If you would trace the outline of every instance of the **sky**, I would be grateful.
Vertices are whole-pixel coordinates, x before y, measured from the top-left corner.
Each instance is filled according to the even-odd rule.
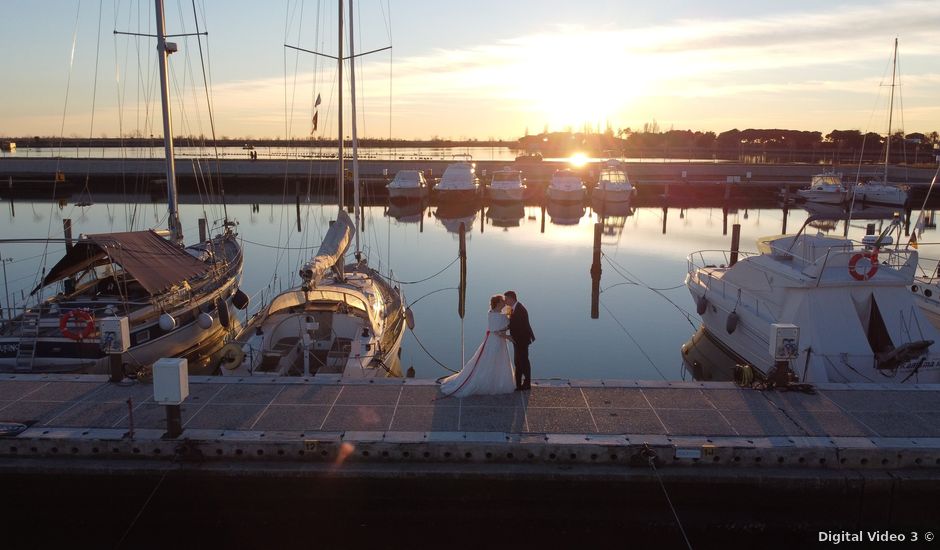
[[[356,60],[359,137],[515,139],[525,134],[590,127],[636,130],[654,122],[660,129],[725,130],[736,128],[782,128],[804,130],[854,129],[884,133],[887,127],[893,41],[898,38],[900,86],[896,88],[893,128],[913,132],[940,131],[940,0],[887,0],[755,2],[751,1],[517,0],[356,0],[355,41],[356,53],[391,46],[391,50],[367,55]],[[179,52],[170,56],[175,135],[212,135],[202,68],[206,64],[216,136],[279,139],[336,136],[336,62],[286,48],[286,44],[335,56],[337,49],[337,0],[167,0],[167,27],[170,34],[195,32],[194,10],[207,38],[178,37]],[[0,13],[0,136],[50,136],[83,137],[161,134],[154,39],[113,34],[117,31],[153,34],[154,21],[152,1],[3,0]],[[319,127],[311,127],[315,110]]]

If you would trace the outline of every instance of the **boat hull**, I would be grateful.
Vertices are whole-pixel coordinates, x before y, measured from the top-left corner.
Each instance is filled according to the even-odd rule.
[[[394,187],[396,188],[389,187],[388,190],[389,196],[391,200],[414,200],[426,198],[428,195],[428,191],[426,187],[414,187],[410,188],[402,187]]]
[[[548,198],[553,201],[560,202],[579,202],[583,201],[585,192],[584,188],[578,189],[561,189],[549,186],[547,192]]]
[[[519,202],[523,200],[524,193],[525,189],[523,187],[509,188],[499,188],[489,187],[487,190],[487,196],[491,201],[508,202]]]

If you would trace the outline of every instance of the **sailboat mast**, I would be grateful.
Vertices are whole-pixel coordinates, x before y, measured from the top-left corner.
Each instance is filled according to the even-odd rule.
[[[176,51],[175,45],[168,49],[167,44],[163,0],[155,0],[156,8],[156,21],[159,74],[160,74],[162,114],[164,138],[166,170],[168,206],[168,225],[172,241],[180,246],[183,242],[183,234],[178,211],[178,200],[176,184],[175,162],[171,115],[169,105],[168,60],[169,54]]]
[[[360,221],[360,200],[359,177],[358,150],[357,127],[357,116],[354,43],[353,0],[349,0],[349,14],[350,18],[349,27],[349,36],[350,44],[349,48],[350,72],[351,120],[352,153],[353,173],[355,225],[355,254],[358,261],[360,256],[360,237],[359,233]]]
[[[884,182],[888,183],[888,170],[890,158],[890,149],[892,133],[893,111],[893,106],[895,90],[897,69],[897,53],[898,41],[895,37],[894,46],[892,76],[892,81],[890,95],[889,111],[888,130],[884,171]]]
[[[343,123],[343,42],[344,38],[343,29],[344,19],[343,0],[338,0],[338,51],[337,55],[338,71],[338,167],[337,181],[338,193],[338,205],[341,210],[344,206],[344,146]]]

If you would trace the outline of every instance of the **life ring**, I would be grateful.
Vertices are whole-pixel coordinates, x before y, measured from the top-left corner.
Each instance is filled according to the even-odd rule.
[[[86,309],[75,309],[60,316],[59,323],[59,329],[63,336],[76,341],[86,339],[94,332],[95,328],[94,318],[90,312]],[[69,329],[69,323],[73,321],[84,322],[84,326],[80,332],[74,332]]]
[[[872,278],[877,273],[879,264],[878,261],[878,249],[874,248],[870,254],[860,253],[853,255],[849,262],[848,269],[849,273],[855,280],[862,281],[866,281]],[[857,269],[858,262],[864,258],[868,258],[871,264],[867,272],[863,273],[859,273]]]

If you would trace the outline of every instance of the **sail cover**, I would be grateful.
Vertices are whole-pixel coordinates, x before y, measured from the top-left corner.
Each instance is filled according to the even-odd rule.
[[[61,260],[53,267],[33,293],[42,287],[78,273],[91,267],[108,263],[118,264],[150,294],[156,294],[190,278],[204,274],[208,269],[208,265],[193,257],[184,250],[169,242],[152,230],[144,231],[89,235],[77,241]]]
[[[338,262],[342,262],[349,245],[351,235],[355,227],[348,214],[341,207],[336,221],[332,224],[327,232],[315,257],[301,268],[300,274],[306,284],[315,285]]]

